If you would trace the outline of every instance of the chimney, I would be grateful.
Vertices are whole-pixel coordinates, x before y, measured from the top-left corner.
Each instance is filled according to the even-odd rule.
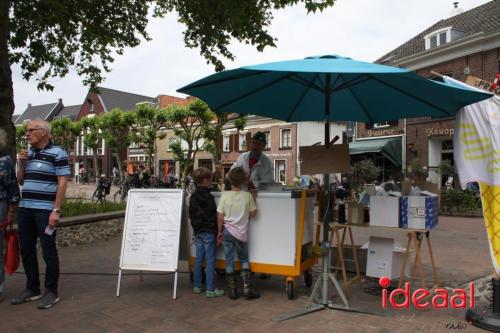
[[[62,104],[62,98],[59,98],[58,100],[58,104]]]
[[[31,108],[32,105],[30,104],[32,103],[28,103],[28,108]]]
[[[464,10],[458,7],[459,3],[458,1],[454,2],[453,3],[454,8],[450,11],[449,16],[450,17],[452,17],[460,14],[464,12]]]

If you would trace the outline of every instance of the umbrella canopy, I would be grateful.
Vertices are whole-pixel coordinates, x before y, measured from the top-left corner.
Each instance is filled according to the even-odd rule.
[[[251,114],[265,116],[290,122],[307,121],[349,121],[372,122],[424,116],[439,117],[454,116],[461,107],[491,97],[488,93],[478,92],[425,79],[406,69],[358,61],[334,55],[298,59],[243,67],[214,74],[179,89],[178,91],[198,97],[206,102],[215,111]]]

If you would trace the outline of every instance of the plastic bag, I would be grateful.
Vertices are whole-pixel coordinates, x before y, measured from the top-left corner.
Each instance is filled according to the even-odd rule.
[[[13,274],[19,266],[20,260],[19,242],[18,240],[17,231],[13,229],[12,223],[6,226],[5,235],[5,251],[4,262],[5,272],[9,275]]]

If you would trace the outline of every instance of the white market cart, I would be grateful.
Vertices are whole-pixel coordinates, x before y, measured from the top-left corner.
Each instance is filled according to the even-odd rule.
[[[249,255],[251,272],[285,276],[286,290],[289,299],[293,299],[295,292],[295,280],[303,273],[306,286],[310,287],[312,283],[312,277],[310,269],[317,261],[317,257],[313,253],[313,203],[315,190],[295,190],[275,192],[259,191],[256,202],[258,212],[256,218],[250,221],[249,230]],[[216,267],[217,271],[223,271],[225,267],[223,248],[218,246]],[[195,253],[195,245],[191,241],[189,261],[190,271],[193,272]],[[218,203],[221,192],[211,192]],[[192,239],[192,231],[189,221],[189,239]],[[239,262],[236,261],[236,269],[239,269]]]

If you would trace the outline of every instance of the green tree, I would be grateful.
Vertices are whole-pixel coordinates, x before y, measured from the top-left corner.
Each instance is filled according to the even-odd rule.
[[[14,109],[12,75],[11,66],[15,64],[19,65],[24,79],[36,78],[39,89],[53,89],[50,80],[56,77],[64,77],[72,69],[83,77],[83,83],[95,88],[103,80],[102,73],[110,71],[109,65],[114,61],[113,54],[122,55],[126,48],[139,46],[141,39],[150,40],[146,29],[150,17],[148,14],[151,8],[155,16],[161,17],[170,12],[175,11],[179,14],[179,21],[185,25],[184,40],[186,46],[199,49],[202,56],[218,70],[223,69],[222,57],[233,60],[234,56],[228,49],[229,44],[234,40],[253,45],[261,52],[266,46],[275,46],[275,40],[267,31],[273,18],[272,11],[300,3],[304,4],[308,12],[314,12],[332,6],[335,0],[259,0],[255,1],[241,0],[132,0],[95,0],[79,1],[57,0],[46,1],[28,0],[17,1],[9,0],[0,0],[0,126],[6,130],[9,135],[9,145],[14,156],[15,131],[11,119]]]
[[[216,112],[212,112],[213,116],[211,122],[206,124],[204,128],[204,136],[206,140],[205,143],[204,149],[211,153],[216,164],[220,162],[222,151],[222,130],[231,122],[237,130],[240,131],[244,129],[246,125],[247,119],[245,115],[232,114]]]
[[[103,138],[111,151],[119,169],[120,174],[124,176],[123,163],[126,157],[126,152],[132,141],[132,136],[130,130],[131,126],[136,122],[136,116],[134,112],[125,112],[117,108],[115,108],[108,112],[101,115],[99,125]]]
[[[147,164],[149,170],[153,170],[152,165],[156,151],[156,139],[163,139],[166,137],[166,133],[159,130],[166,125],[168,116],[166,109],[160,109],[148,103],[142,103],[137,106],[135,111],[136,119],[135,125],[131,128],[134,135],[133,141],[143,147],[146,151],[148,157]]]
[[[74,147],[75,142],[81,131],[81,126],[80,122],[75,122],[66,117],[56,119],[51,122],[52,132],[54,142],[64,148],[67,152],[68,156],[70,156],[70,152]]]
[[[439,169],[442,176],[445,177],[451,177],[455,176],[456,171],[454,166],[450,160],[446,159],[444,159],[439,165]]]
[[[170,142],[169,146],[173,153],[176,160],[180,162],[182,175],[184,177],[188,176],[191,172],[197,153],[204,148],[205,129],[213,119],[213,114],[204,102],[198,99],[184,107],[173,105],[169,106],[166,110],[166,121],[165,128],[172,131],[174,135],[177,139]]]
[[[86,148],[90,148],[92,152],[93,160],[95,182],[101,174],[97,158],[98,154],[98,149],[102,148],[103,135],[101,131],[101,120],[99,116],[92,117],[85,117],[80,120],[81,131],[81,135],[83,135],[83,141]]]
[[[427,176],[426,172],[419,158],[414,158],[409,162],[408,169],[408,173],[411,174],[415,175],[419,181],[423,178]]]
[[[16,126],[15,131],[16,129],[16,151],[18,151],[21,149],[27,149],[28,145],[28,143],[26,137],[27,124],[23,124],[21,125]]]
[[[372,159],[365,159],[356,163],[355,167],[355,171],[357,175],[363,177],[366,183],[371,183],[379,177],[381,172],[381,168],[376,166]]]

